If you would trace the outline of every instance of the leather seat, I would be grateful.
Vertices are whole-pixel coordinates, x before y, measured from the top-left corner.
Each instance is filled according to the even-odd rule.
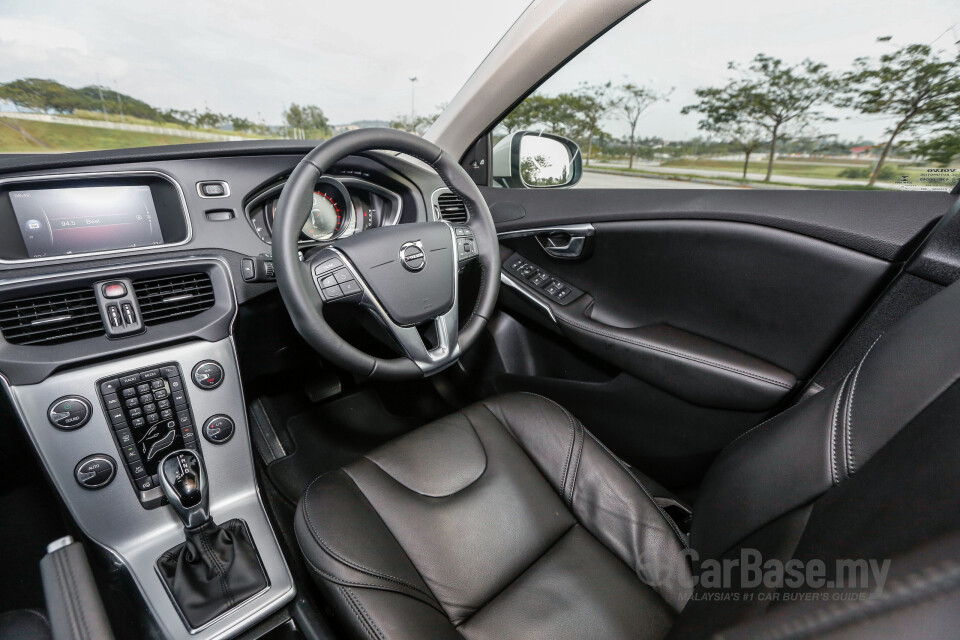
[[[306,489],[294,522],[304,558],[342,626],[359,638],[697,638],[713,636],[753,638],[834,637],[946,637],[960,624],[960,432],[960,285],[953,285],[913,311],[876,342],[846,378],[744,434],[719,454],[703,481],[688,540],[652,498],[645,478],[620,461],[562,407],[538,395],[514,394],[486,400],[397,439],[347,467],[318,478]],[[828,578],[836,578],[837,559],[892,560],[888,572],[868,595],[862,583],[744,583],[738,570],[720,585],[704,580],[707,562],[741,559],[745,551],[756,551],[765,560],[825,563]]]

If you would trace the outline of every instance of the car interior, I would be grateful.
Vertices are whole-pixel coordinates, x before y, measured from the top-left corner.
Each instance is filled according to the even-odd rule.
[[[526,10],[424,136],[381,127],[353,129],[324,140],[251,140],[65,153],[0,155],[0,519],[0,639],[207,639],[596,638],[942,638],[956,636],[960,598],[960,183],[943,189],[573,188],[586,174],[582,146],[563,136],[521,129],[496,141],[495,126],[555,71],[643,3],[553,1]],[[547,184],[531,184],[526,144],[563,158],[564,173]],[[526,43],[542,52],[519,66],[515,52]],[[752,557],[761,558],[752,574],[739,568]]]

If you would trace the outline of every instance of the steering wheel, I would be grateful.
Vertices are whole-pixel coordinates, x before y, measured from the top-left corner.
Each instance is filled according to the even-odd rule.
[[[317,352],[336,365],[361,376],[379,379],[408,379],[429,376],[455,363],[460,354],[476,342],[493,310],[498,295],[500,272],[499,247],[492,216],[476,185],[455,160],[437,146],[417,136],[391,129],[362,129],[343,133],[315,147],[297,166],[281,191],[273,226],[273,260],[280,292],[296,329]],[[469,217],[465,225],[454,225],[444,221],[408,223],[372,229],[344,238],[303,259],[298,246],[301,229],[311,210],[316,181],[339,160],[347,156],[373,150],[390,150],[413,156],[430,165],[450,189],[462,197]],[[404,355],[393,359],[376,358],[350,345],[329,326],[323,315],[324,305],[353,303],[366,308],[390,334]],[[471,261],[478,261],[481,269],[479,295],[464,329],[458,331],[458,271]]]

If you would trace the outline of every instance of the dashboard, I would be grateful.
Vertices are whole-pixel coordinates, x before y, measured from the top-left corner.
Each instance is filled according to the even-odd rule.
[[[131,587],[125,591],[151,628],[151,636],[179,640],[211,640],[235,635],[270,617],[294,598],[296,586],[259,496],[240,363],[248,380],[273,376],[288,353],[280,297],[263,295],[276,291],[271,260],[273,223],[283,183],[310,148],[309,144],[265,141],[43,156],[0,156],[0,385],[16,418],[3,423],[23,428],[74,521]],[[194,628],[157,574],[156,559],[183,543],[182,524],[164,504],[157,471],[160,458],[179,448],[192,449],[205,462],[210,484],[210,514],[219,523],[241,519],[247,526],[269,586],[204,625]],[[299,240],[304,254],[346,237],[393,225],[445,219],[434,200],[445,187],[436,174],[415,162],[377,152],[340,161],[317,181]]]
[[[311,209],[301,232],[301,245],[325,244],[375,228],[398,224],[403,210],[402,198],[397,193],[369,181],[347,176],[345,177],[322,177],[315,186]],[[257,234],[264,242],[270,243],[272,239],[273,224],[283,183],[279,183],[256,195],[246,207],[246,215]]]

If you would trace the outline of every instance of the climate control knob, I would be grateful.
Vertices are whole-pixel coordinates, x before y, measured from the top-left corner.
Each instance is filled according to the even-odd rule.
[[[116,470],[116,462],[112,457],[106,454],[95,454],[85,458],[79,462],[75,468],[75,478],[78,484],[85,489],[94,490],[102,488],[109,484],[115,476]]]
[[[193,381],[196,386],[204,390],[212,390],[220,386],[224,378],[224,369],[218,362],[211,360],[207,360],[199,363],[193,368],[191,376]]]
[[[51,404],[48,410],[48,419],[53,426],[63,430],[72,430],[80,428],[88,422],[92,413],[92,407],[89,401],[81,396],[72,395],[61,397]]]
[[[202,433],[205,439],[213,444],[223,444],[231,439],[235,430],[235,425],[232,419],[226,415],[221,414],[210,417],[206,420],[202,427]]]

